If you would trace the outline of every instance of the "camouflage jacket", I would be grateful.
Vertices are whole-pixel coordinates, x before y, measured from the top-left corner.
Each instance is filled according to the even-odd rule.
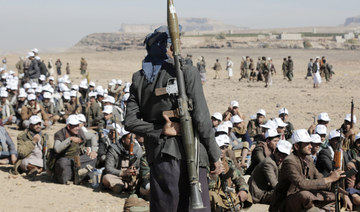
[[[225,175],[231,169],[235,170],[234,171],[230,178],[227,179],[228,183],[228,187],[232,187],[235,188],[237,194],[240,191],[244,191],[248,192],[249,191],[249,187],[245,180],[241,174],[240,170],[235,166],[233,161],[230,158],[226,157],[222,160],[223,165],[225,168]],[[209,190],[220,190],[221,188],[220,177],[217,175],[211,175],[210,177],[209,186]]]

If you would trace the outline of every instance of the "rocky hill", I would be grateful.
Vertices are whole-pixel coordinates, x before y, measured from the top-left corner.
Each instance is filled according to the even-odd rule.
[[[349,25],[354,26],[360,26],[360,14],[359,16],[346,18],[344,26],[351,26]]]
[[[241,30],[245,29],[247,28],[226,24],[220,21],[210,19],[206,18],[181,18],[183,19],[179,19],[179,23],[182,27],[182,31],[189,34],[197,33],[212,32],[225,32]],[[158,27],[162,25],[166,25],[165,21],[164,23],[154,24],[122,24],[121,27],[119,31],[121,32],[128,33],[149,33],[153,31]]]

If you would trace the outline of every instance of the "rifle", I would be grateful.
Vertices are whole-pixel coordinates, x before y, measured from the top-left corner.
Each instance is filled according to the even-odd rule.
[[[351,105],[351,120],[350,129],[353,129],[354,123],[354,103],[352,98]],[[354,141],[355,141],[355,135],[353,134],[350,139],[350,147],[352,146]]]
[[[43,158],[42,156],[43,160],[43,170],[45,171],[47,170],[46,159],[47,154],[48,150],[47,145],[47,138],[46,135],[44,140],[43,147],[43,152],[42,150],[43,154]],[[42,137],[41,133],[39,133],[40,135],[40,137]]]
[[[234,171],[231,167],[228,172],[225,174],[224,172],[219,175],[221,183],[221,188],[225,194],[227,200],[230,206],[230,210],[233,212],[237,212],[236,207],[235,207],[233,199],[231,195],[231,191],[232,193],[234,189],[233,188],[229,188],[227,183],[227,179],[231,177],[233,174]],[[229,201],[230,199],[230,203]]]
[[[192,119],[190,115],[189,110],[192,106],[186,94],[185,85],[184,75],[181,69],[180,58],[180,44],[179,27],[178,20],[176,12],[174,5],[173,0],[167,0],[167,19],[170,37],[172,42],[174,62],[175,64],[176,77],[178,88],[178,94],[177,98],[181,129],[182,129],[182,141],[184,148],[186,157],[186,161],[188,173],[188,177],[190,186],[190,209],[200,209],[204,208],[200,192],[201,188],[200,188],[197,158],[198,157],[197,144],[195,140],[192,122]]]
[[[343,131],[344,130],[340,129],[340,142],[337,143],[336,148],[334,151],[334,170],[343,168],[342,165],[343,154],[342,153],[342,146],[343,140],[341,136],[343,135]],[[340,212],[340,207],[339,194],[340,180],[339,180],[334,183],[334,188],[333,186],[335,197],[335,210],[336,212]]]

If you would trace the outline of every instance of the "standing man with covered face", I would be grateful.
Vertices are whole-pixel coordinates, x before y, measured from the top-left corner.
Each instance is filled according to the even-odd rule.
[[[150,211],[189,211],[189,184],[184,149],[182,142],[182,134],[179,120],[176,116],[172,117],[163,114],[164,111],[169,111],[178,108],[176,96],[166,94],[158,95],[157,88],[162,88],[166,87],[169,79],[174,79],[176,75],[170,38],[167,26],[162,26],[157,29],[146,37],[144,42],[148,53],[143,61],[142,70],[134,73],[130,90],[130,97],[128,98],[126,115],[125,120],[125,129],[144,138],[147,158],[150,168],[150,197]],[[200,76],[195,68],[191,66],[184,65],[182,69],[184,76],[186,93],[188,98],[192,100],[193,109],[192,113],[192,122],[194,127],[194,131],[198,132],[200,144],[198,149],[199,151],[199,180],[201,184],[202,198],[206,210],[209,211],[210,207],[207,178],[206,179],[207,167],[213,167],[211,173],[219,174],[221,164],[219,160],[221,153],[219,147],[215,141],[210,116],[204,95],[201,83]]]

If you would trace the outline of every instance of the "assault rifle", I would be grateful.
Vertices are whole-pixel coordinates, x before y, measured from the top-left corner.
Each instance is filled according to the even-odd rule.
[[[233,175],[234,171],[234,169],[230,168],[228,172],[225,174],[226,173],[222,173],[219,175],[221,183],[221,188],[225,195],[228,202],[230,206],[230,210],[233,212],[237,212],[231,193],[231,192],[235,192],[233,188],[228,187],[227,180],[228,179]]]

